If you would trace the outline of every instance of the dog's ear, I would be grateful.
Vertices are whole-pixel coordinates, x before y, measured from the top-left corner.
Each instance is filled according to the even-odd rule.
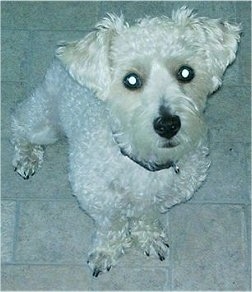
[[[105,100],[106,90],[109,86],[111,77],[109,56],[110,54],[111,43],[116,34],[120,33],[124,29],[128,27],[128,23],[125,23],[122,15],[119,17],[112,14],[108,14],[108,17],[103,19],[101,22],[96,25],[95,30],[90,33],[83,39],[79,41],[69,42],[61,42],[58,46],[56,53],[57,58],[60,59],[67,69],[72,77],[81,84],[95,91],[98,97]]]
[[[213,92],[221,85],[222,81],[222,77],[226,69],[235,59],[239,41],[240,41],[241,26],[236,24],[231,24],[227,22],[223,22],[219,20],[213,21],[207,21],[204,28],[207,35],[207,43],[205,44],[206,50],[206,61],[209,65],[209,70],[212,74],[213,88]]]
[[[196,42],[200,45],[200,49],[205,56],[205,61],[209,68],[209,72],[213,77],[213,91],[217,89],[221,84],[221,78],[226,69],[235,59],[239,41],[240,41],[241,25],[237,24],[231,24],[225,21],[221,21],[220,19],[212,19],[205,17],[197,17],[193,12],[193,10],[187,8],[184,6],[177,11],[173,12],[173,20],[182,26],[186,27],[192,30],[194,35],[196,36]]]

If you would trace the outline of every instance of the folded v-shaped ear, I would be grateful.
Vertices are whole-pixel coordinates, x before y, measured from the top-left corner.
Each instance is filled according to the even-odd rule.
[[[94,90],[98,97],[102,99],[107,98],[105,93],[109,86],[111,80],[110,63],[109,57],[111,45],[113,38],[123,30],[129,26],[125,23],[122,15],[119,17],[108,13],[108,17],[103,19],[101,22],[96,25],[95,30],[90,33],[83,39],[79,41],[69,42],[61,42],[56,51],[56,55],[66,67],[72,77],[82,85]]]
[[[187,8],[184,6],[178,10],[174,12],[172,17],[175,22],[179,25],[183,26],[192,30],[197,36],[197,41],[203,54],[205,55],[205,61],[208,66],[209,73],[212,74],[213,87],[213,91],[217,89],[221,84],[221,79],[223,74],[228,66],[234,61],[236,57],[236,53],[240,39],[241,29],[241,24],[232,24],[226,21],[223,21],[219,19],[213,19],[205,17],[197,17],[193,12],[193,10]]]
[[[207,35],[207,43],[205,44],[206,52],[206,61],[209,65],[209,70],[213,76],[213,83],[216,82],[214,90],[218,88],[221,84],[221,79],[227,67],[235,60],[238,47],[238,44],[240,40],[241,26],[236,24],[231,24],[227,22],[223,22],[219,20],[212,20],[205,24],[204,30]]]

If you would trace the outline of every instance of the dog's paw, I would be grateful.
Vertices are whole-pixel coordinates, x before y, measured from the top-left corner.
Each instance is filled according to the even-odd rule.
[[[96,250],[90,254],[87,262],[91,269],[92,269],[94,278],[95,277],[98,277],[99,274],[102,273],[110,271],[111,267],[115,265],[117,258],[117,257],[114,252],[111,252],[103,250]]]
[[[161,235],[155,236],[154,235],[149,237],[149,239],[142,244],[142,248],[144,251],[145,255],[149,256],[151,255],[155,255],[161,260],[159,261],[164,261],[167,255],[168,250],[169,246],[167,238],[162,233]]]
[[[43,160],[43,156],[44,150],[42,146],[37,145],[28,151],[26,148],[26,151],[20,151],[16,152],[16,154],[12,162],[14,169],[19,175],[25,179],[29,179],[29,177],[33,176],[38,168],[40,167]]]
[[[14,171],[18,173],[19,175],[25,179],[29,179],[29,177],[33,176],[35,173],[38,167],[36,162],[32,161],[31,161],[27,158],[28,159],[18,160],[13,161]]]
[[[157,256],[162,262],[166,258],[169,246],[168,241],[168,237],[159,220],[150,221],[146,220],[136,220],[132,222],[131,229],[131,233],[132,239],[135,245],[143,251],[145,255],[150,256]]]

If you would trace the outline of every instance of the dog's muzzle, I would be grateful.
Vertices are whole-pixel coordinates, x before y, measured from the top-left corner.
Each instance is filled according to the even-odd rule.
[[[171,115],[165,114],[167,115],[162,115],[153,120],[153,127],[156,133],[160,136],[167,139],[171,139],[173,137],[177,134],[181,127],[181,122],[179,116],[175,115]]]

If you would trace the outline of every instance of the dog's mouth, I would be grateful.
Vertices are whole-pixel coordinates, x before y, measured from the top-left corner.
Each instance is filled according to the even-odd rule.
[[[163,141],[158,144],[158,147],[161,148],[173,148],[177,147],[180,143],[178,141],[172,140],[165,140],[167,141]]]

